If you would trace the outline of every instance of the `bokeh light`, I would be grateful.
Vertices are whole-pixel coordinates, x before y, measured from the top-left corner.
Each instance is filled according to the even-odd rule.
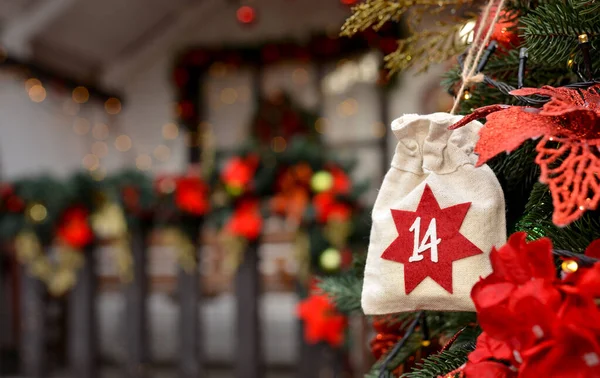
[[[132,141],[130,137],[127,135],[123,134],[118,136],[115,140],[115,147],[118,151],[123,152],[130,150],[132,146]]]
[[[172,140],[177,138],[179,134],[179,127],[174,123],[168,123],[164,125],[163,124],[162,132],[163,138],[168,140]]]
[[[85,103],[89,100],[89,93],[88,89],[82,86],[77,86],[79,87],[74,88],[72,92],[72,97],[73,101],[80,104]]]

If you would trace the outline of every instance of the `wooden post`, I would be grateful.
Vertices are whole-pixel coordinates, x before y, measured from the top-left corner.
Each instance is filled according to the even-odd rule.
[[[142,227],[133,227],[130,237],[130,243],[133,262],[133,279],[127,286],[125,291],[126,301],[126,323],[125,342],[127,346],[126,376],[132,378],[148,378],[149,374],[147,365],[150,359],[149,352],[149,334],[147,312],[148,279],[146,270],[147,266],[147,261],[148,245],[147,240],[149,227],[144,226]]]
[[[379,106],[380,120],[384,126],[384,131],[379,141],[380,145],[381,154],[381,158],[380,162],[382,171],[382,178],[387,172],[390,166],[390,158],[391,160],[390,152],[389,143],[388,139],[390,123],[389,118],[389,89],[382,84],[378,88]]]
[[[201,348],[201,333],[199,308],[201,302],[199,256],[201,222],[198,222],[196,229],[196,234],[192,241],[195,247],[195,256],[198,263],[193,272],[189,273],[180,268],[178,286],[179,291],[178,296],[180,304],[179,334],[180,338],[180,347],[179,351],[180,363],[179,369],[181,378],[196,378],[206,376],[202,366],[203,356]]]
[[[298,334],[299,354],[296,369],[296,378],[329,378],[340,377],[340,373],[339,360],[334,350],[325,344],[320,344],[312,345],[305,342],[304,335],[304,324],[300,319],[298,322]],[[319,62],[316,65],[315,85],[317,89],[317,111],[320,116],[323,116],[323,106],[325,102],[325,96],[323,92],[323,80],[325,76],[325,68],[323,64]],[[298,293],[310,295],[308,287],[299,287]]]
[[[200,266],[199,252],[201,241],[202,219],[195,218],[194,234],[191,240],[195,247],[195,255],[198,265],[194,271],[189,274],[180,268],[178,279],[178,299],[180,303],[179,336],[179,377],[184,378],[196,378],[206,376],[202,366],[203,358],[203,353],[201,349],[201,332],[199,310],[201,299],[201,291]],[[185,93],[185,97],[190,100],[194,107],[194,111],[192,115],[181,120],[182,124],[187,130],[188,160],[191,168],[196,169],[200,175],[201,145],[199,141],[203,131],[200,126],[202,110],[202,78],[201,70],[195,69],[189,72],[189,77],[180,94]]]
[[[237,353],[235,354],[236,364],[236,378],[263,378],[262,353],[259,304],[260,294],[259,255],[258,253],[259,243],[255,241],[249,243],[243,256],[242,262],[238,270],[235,283],[237,310]]]
[[[8,291],[9,293],[5,271],[8,272],[8,257],[2,245],[0,245],[0,377],[6,370],[5,365],[5,361],[8,361],[6,354],[8,352],[8,348],[12,343],[12,327],[9,326],[10,320],[10,314],[12,309],[9,304]]]
[[[82,378],[95,378],[98,376],[97,339],[97,327],[95,305],[97,289],[97,284],[95,268],[95,260],[94,247],[88,247],[84,252],[86,256],[82,267],[78,273],[78,278],[75,286],[70,294],[69,307],[68,353],[70,366],[73,377]]]
[[[350,377],[349,368],[346,363],[346,352],[340,349],[335,349],[327,344],[321,343],[314,345],[309,345],[303,343],[301,354],[301,362],[298,366],[296,373],[296,378],[339,378]]]
[[[31,378],[42,378],[48,375],[46,370],[47,364],[45,350],[46,333],[45,320],[45,301],[46,289],[43,283],[36,278],[30,275],[26,268],[22,266],[21,279],[21,331],[20,354],[21,373],[24,377]]]

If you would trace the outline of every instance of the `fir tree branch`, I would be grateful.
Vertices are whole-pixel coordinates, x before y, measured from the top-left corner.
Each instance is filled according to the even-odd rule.
[[[591,16],[594,21],[596,18],[600,17],[600,2],[596,1],[584,0],[580,0],[578,1],[574,1],[574,8],[582,15],[587,16]]]
[[[444,375],[462,366],[467,360],[468,354],[473,350],[472,347],[463,347],[450,350],[444,351],[426,358],[421,362],[416,364],[416,367],[411,372],[403,374],[401,377],[406,378],[435,378],[441,375]]]
[[[584,252],[586,247],[594,240],[600,238],[600,211],[588,211],[579,219],[565,227],[557,227],[552,221],[552,214],[553,210],[552,199],[548,187],[540,182],[534,185],[525,208],[525,214],[516,226],[516,231],[523,231],[527,232],[530,240],[534,240],[542,237],[549,237],[553,242],[554,248],[567,250],[579,253]]]
[[[359,278],[352,274],[344,274],[338,276],[322,277],[318,287],[325,292],[333,301],[340,312],[349,313],[361,310],[361,304],[362,279]]]
[[[430,338],[433,339],[444,335],[449,337],[455,335],[458,331],[466,326],[475,324],[476,320],[476,314],[471,312],[426,312],[425,317],[430,329]],[[413,355],[422,347],[423,336],[421,332],[414,332],[406,341],[404,345],[392,359],[387,362],[387,373],[392,372]],[[450,349],[461,348],[473,348],[474,343],[479,333],[479,328],[469,328],[454,344]],[[365,377],[368,378],[379,378],[386,375],[380,375],[381,365],[384,358],[376,363]],[[405,325],[415,318],[415,314],[399,314],[400,320]]]
[[[395,357],[388,362],[386,371],[382,374],[380,370],[382,361],[381,360],[374,364],[369,372],[365,376],[365,378],[378,378],[395,377],[391,372],[395,369],[418,350],[422,347],[422,335],[418,333],[413,333],[407,340],[405,344],[398,352]]]
[[[566,66],[569,59],[580,61],[580,54],[578,48],[578,36],[585,33],[591,40],[600,35],[600,23],[594,21],[598,14],[581,12],[581,6],[582,0],[554,0],[538,7],[527,15],[521,18],[526,45],[529,49],[529,55],[532,61],[541,62],[548,66]]]
[[[384,359],[379,369],[380,377],[388,370],[388,365],[390,361],[394,359],[397,354],[401,349],[408,341],[409,339],[414,333],[419,322],[421,322],[424,316],[424,312],[422,311],[416,315],[411,323],[406,330],[405,334],[391,350],[388,354]]]

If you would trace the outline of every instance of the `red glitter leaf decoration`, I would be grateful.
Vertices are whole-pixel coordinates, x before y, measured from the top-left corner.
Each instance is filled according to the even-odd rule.
[[[475,153],[479,154],[478,166],[504,151],[513,151],[528,139],[543,136],[536,148],[538,153],[535,161],[541,168],[540,182],[549,185],[554,205],[553,222],[559,226],[564,226],[579,218],[587,210],[597,208],[600,197],[600,181],[597,177],[600,171],[600,84],[586,89],[555,88],[547,86],[542,88],[525,88],[512,91],[511,95],[522,96],[547,96],[551,99],[540,109],[530,107],[495,105],[479,108],[449,128],[454,129],[465,125],[473,120],[486,117],[487,122],[479,132],[480,138],[475,147]]]
[[[540,122],[539,117],[539,109],[528,107],[519,107],[503,105],[492,105],[477,109],[472,114],[465,117],[460,121],[451,127],[452,130],[465,125],[472,121],[483,117],[487,117],[487,122],[483,128],[479,131],[479,139],[475,147],[474,151],[479,157],[476,165],[480,166],[484,164],[493,157],[503,152],[512,152],[527,140],[532,138],[536,138],[544,135],[552,130],[545,122]]]
[[[598,156],[598,149],[600,145],[600,139],[579,141],[574,139],[546,136],[538,144],[536,148],[538,154],[535,161],[541,168],[540,182],[548,184],[552,196],[554,208],[553,221],[556,225],[564,226],[579,218],[587,209],[596,209],[600,198],[600,180],[597,175],[600,171],[600,160]]]

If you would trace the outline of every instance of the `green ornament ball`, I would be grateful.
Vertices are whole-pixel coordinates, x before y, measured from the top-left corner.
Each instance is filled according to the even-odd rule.
[[[330,172],[324,171],[318,171],[312,176],[311,181],[311,186],[314,192],[323,192],[331,189],[333,185],[333,177]]]
[[[319,262],[321,267],[324,271],[328,271],[330,272],[338,270],[340,268],[342,260],[341,254],[336,248],[331,247],[324,250],[321,254],[319,258]]]

